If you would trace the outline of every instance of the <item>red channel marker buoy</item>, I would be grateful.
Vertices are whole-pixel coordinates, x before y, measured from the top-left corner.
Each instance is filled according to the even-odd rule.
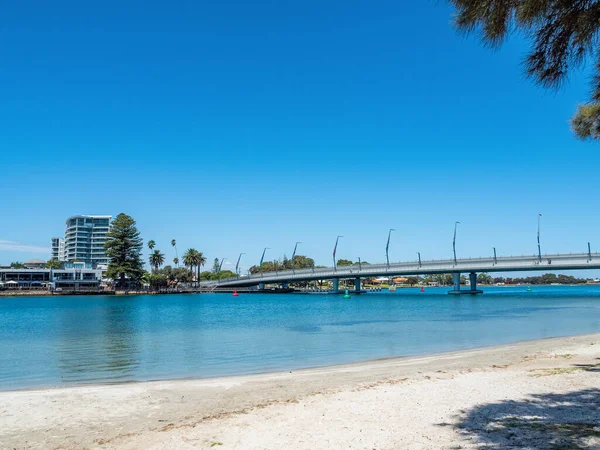
[[[234,290],[233,295],[234,296],[238,296],[238,294],[237,290]]]
[[[420,292],[423,292],[421,293],[425,292],[425,290],[424,286],[422,286]]]

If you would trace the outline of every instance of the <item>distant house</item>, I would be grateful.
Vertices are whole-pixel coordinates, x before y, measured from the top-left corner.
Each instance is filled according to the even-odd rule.
[[[46,263],[47,262],[39,259],[30,259],[32,260],[25,261],[23,264],[25,268],[30,269],[35,269],[44,268]]]

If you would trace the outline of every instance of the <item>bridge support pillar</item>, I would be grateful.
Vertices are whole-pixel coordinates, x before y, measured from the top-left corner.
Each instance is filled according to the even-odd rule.
[[[460,276],[461,276],[460,272],[457,272],[453,273],[453,279],[454,291],[460,291]]]
[[[259,290],[263,290],[265,289],[265,285],[264,283],[260,283],[259,286]]]
[[[472,272],[472,273],[469,274],[470,282],[470,290],[472,291],[476,291],[477,289],[477,274]]]
[[[361,289],[361,281],[360,277],[356,277],[358,278],[355,278],[354,283],[355,287],[355,291],[358,293],[360,293]]]
[[[332,280],[333,286],[333,291],[337,293],[338,291],[339,293],[339,278],[335,278]]]
[[[469,274],[470,280],[470,289],[466,290],[460,290],[460,272],[455,272],[451,275],[453,275],[454,289],[447,293],[454,295],[468,294],[472,295],[481,294],[484,292],[477,289],[477,274],[473,272]]]

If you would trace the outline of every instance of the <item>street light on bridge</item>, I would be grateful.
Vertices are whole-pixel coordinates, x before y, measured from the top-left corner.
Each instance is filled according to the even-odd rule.
[[[336,255],[338,243],[340,238],[343,238],[343,236],[337,236],[336,241],[333,252],[333,263],[334,271],[338,270],[337,269],[336,259]]]
[[[360,272],[362,268],[361,263],[361,259],[362,258],[358,257],[359,270]]]
[[[388,237],[386,247],[386,256],[387,266],[389,269],[389,247],[391,235],[392,230],[393,231],[395,231],[395,229],[390,229],[388,235]]]
[[[292,266],[292,270],[295,275],[295,257],[298,244],[303,243],[299,241],[300,242],[296,242],[293,252],[291,260]]]
[[[417,252],[418,256],[418,266],[420,269],[422,265],[421,260],[421,256],[420,252]]]
[[[265,247],[261,258],[259,267],[261,274],[263,273],[262,270],[263,261],[265,256],[266,251],[271,248]]]
[[[454,261],[454,265],[458,264],[457,263],[456,250],[456,241],[457,229],[457,225],[461,223],[457,221],[456,220],[454,228],[453,247]]]
[[[240,254],[237,261],[236,266],[236,272],[238,279],[240,275],[239,267],[239,265],[242,255],[243,255],[246,253],[240,253]]]
[[[497,263],[497,260],[496,249],[497,248],[493,247],[494,259],[494,265],[498,264]]]
[[[541,213],[539,214],[538,215],[538,223],[537,234],[538,254],[538,262],[541,263],[542,257],[541,259],[541,254],[540,235],[540,223],[542,215]]]

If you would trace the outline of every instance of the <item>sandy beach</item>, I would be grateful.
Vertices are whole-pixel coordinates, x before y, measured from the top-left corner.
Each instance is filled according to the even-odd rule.
[[[555,338],[480,349],[409,358],[398,358],[293,372],[213,379],[163,381],[0,392],[0,449],[284,449],[346,449],[600,448],[600,333],[566,338]]]

